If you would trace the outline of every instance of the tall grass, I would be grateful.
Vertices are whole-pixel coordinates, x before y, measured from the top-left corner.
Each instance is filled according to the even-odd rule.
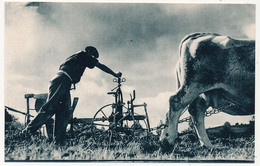
[[[16,133],[23,128],[16,123],[11,123],[6,125],[5,140],[5,160],[10,161],[27,160],[25,161],[52,160],[131,160],[185,160],[189,161],[200,160],[233,160],[254,161],[255,143],[254,135],[246,136],[237,138],[233,137],[223,138],[215,137],[211,136],[211,140],[215,147],[211,149],[200,146],[197,137],[191,132],[181,135],[173,147],[169,147],[168,151],[163,151],[158,142],[158,136],[151,134],[147,137],[133,140],[126,144],[119,142],[114,142],[109,148],[101,142],[95,142],[88,131],[84,131],[79,137],[79,135],[74,138],[68,135],[67,141],[64,146],[58,146],[51,142],[48,142],[46,138],[40,135],[31,136],[30,138],[26,139],[20,138]]]

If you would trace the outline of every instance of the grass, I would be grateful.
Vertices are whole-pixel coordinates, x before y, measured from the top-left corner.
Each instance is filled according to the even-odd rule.
[[[101,142],[95,142],[88,131],[86,129],[80,136],[73,138],[68,136],[67,142],[65,146],[58,146],[52,143],[48,142],[46,138],[40,135],[33,136],[28,139],[23,139],[17,136],[18,131],[22,129],[22,125],[13,122],[6,125],[5,136],[5,161],[25,161],[66,160],[83,160],[87,161],[110,160],[132,160],[139,161],[137,160],[169,161],[184,160],[188,162],[197,161],[203,161],[216,160],[228,162],[231,161],[246,161],[253,162],[255,158],[255,142],[254,135],[250,135],[238,137],[225,137],[225,138],[210,136],[212,142],[216,148],[208,149],[210,148],[201,147],[197,138],[192,132],[188,132],[185,134],[180,134],[179,138],[174,146],[165,151],[162,150],[158,143],[158,136],[153,134],[149,135],[148,140],[146,137],[133,140],[126,144],[119,142],[113,143],[109,149]]]

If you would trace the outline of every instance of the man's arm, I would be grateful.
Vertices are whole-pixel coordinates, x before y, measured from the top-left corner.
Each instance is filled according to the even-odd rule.
[[[105,65],[98,62],[96,65],[96,67],[97,67],[103,71],[114,76],[115,77],[121,77],[122,75],[122,73],[120,72],[116,73],[110,69],[110,68]]]

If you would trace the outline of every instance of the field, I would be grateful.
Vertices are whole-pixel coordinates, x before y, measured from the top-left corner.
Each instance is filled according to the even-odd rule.
[[[210,138],[215,147],[211,149],[199,146],[199,141],[195,134],[191,131],[186,131],[180,134],[176,143],[173,147],[169,147],[166,151],[162,150],[158,142],[159,137],[157,135],[151,134],[147,137],[142,137],[135,139],[128,143],[116,142],[112,144],[110,149],[101,142],[95,142],[87,128],[78,132],[80,136],[74,137],[68,136],[66,144],[63,146],[58,146],[47,141],[46,138],[40,135],[33,136],[28,139],[24,139],[18,136],[18,131],[22,129],[22,125],[17,122],[11,122],[5,125],[5,162],[20,161],[45,161],[49,160],[64,161],[104,161],[108,161],[112,160],[119,161],[145,161],[168,162],[230,162],[247,162],[251,163],[254,162],[255,156],[255,144],[254,133],[237,136],[234,132],[229,129],[225,129],[225,135],[217,135],[219,136],[210,135]]]

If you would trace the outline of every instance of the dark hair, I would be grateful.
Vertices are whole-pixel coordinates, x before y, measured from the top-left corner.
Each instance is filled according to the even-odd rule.
[[[85,49],[85,51],[91,55],[95,58],[98,58],[99,56],[99,54],[96,48],[92,46],[87,46]]]

